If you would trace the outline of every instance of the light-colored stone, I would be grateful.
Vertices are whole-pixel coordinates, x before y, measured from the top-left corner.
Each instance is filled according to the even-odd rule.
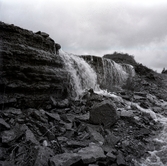
[[[81,161],[81,156],[75,153],[62,153],[64,154],[60,154],[56,155],[50,159],[50,165],[53,166],[70,166],[75,163],[77,163],[80,159]]]
[[[89,126],[88,125],[87,129],[89,133],[93,139],[94,140],[98,142],[99,143],[103,144],[104,143],[104,139],[102,135],[98,132]]]
[[[106,155],[105,157],[104,152],[102,148],[94,144],[90,144],[89,147],[84,148],[78,151],[78,153],[81,157],[84,164],[88,164],[94,162],[98,160],[102,160],[106,158]]]

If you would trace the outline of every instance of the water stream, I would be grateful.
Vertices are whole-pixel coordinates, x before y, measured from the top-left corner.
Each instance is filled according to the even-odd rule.
[[[153,145],[155,145],[156,146],[152,147],[153,149],[153,150],[148,152],[149,154],[149,156],[145,159],[141,159],[141,161],[136,162],[136,166],[167,166],[167,117],[164,117],[166,116],[159,114],[161,113],[156,113],[151,110],[145,110],[149,112],[154,120],[161,123],[163,127],[162,131],[156,136],[155,137],[152,141]],[[167,102],[163,101],[160,101],[156,103],[158,107],[160,107],[166,109],[167,107]]]

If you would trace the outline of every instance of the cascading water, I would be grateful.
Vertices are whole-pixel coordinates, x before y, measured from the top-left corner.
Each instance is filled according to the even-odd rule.
[[[157,121],[161,123],[163,127],[163,129],[160,133],[160,134],[155,137],[152,141],[157,146],[155,146],[153,151],[148,151],[149,155],[146,159],[142,159],[140,162],[136,162],[136,166],[167,166],[167,117],[164,116],[159,113],[154,113],[154,112],[150,110],[149,113],[153,115],[155,121]],[[158,106],[165,109],[167,108],[167,102],[163,101],[160,102],[155,104]],[[147,109],[146,111],[148,111]]]
[[[124,69],[122,66],[123,65],[118,64],[113,61],[109,59],[103,58],[104,78],[104,83],[107,87],[111,87],[113,85],[119,86],[123,84],[127,79],[129,76],[128,72],[125,70]]]
[[[72,89],[73,94],[71,95],[77,98],[82,94],[82,92],[86,89],[92,89],[98,93],[102,93],[102,91],[99,87],[100,85],[102,89],[106,89],[110,91],[111,91],[113,86],[122,86],[122,84],[128,79],[126,78],[132,77],[135,75],[133,67],[129,65],[125,65],[118,64],[113,61],[109,59],[91,56],[89,59],[89,63],[88,61],[86,62],[83,58],[76,55],[70,54],[60,50],[60,55],[64,61],[65,63],[66,69],[69,73],[69,84],[71,85],[70,89]],[[96,66],[91,65],[92,61]],[[103,93],[106,94],[106,91]],[[93,61],[97,61],[94,63]]]
[[[74,96],[77,98],[80,96],[85,89],[89,89],[98,90],[97,80],[97,76],[93,69],[90,66],[86,61],[78,56],[71,54],[65,52],[61,50],[60,53],[60,55],[63,59],[65,63],[66,67],[66,69],[69,73],[69,83],[71,86],[72,92],[75,93],[71,95]]]

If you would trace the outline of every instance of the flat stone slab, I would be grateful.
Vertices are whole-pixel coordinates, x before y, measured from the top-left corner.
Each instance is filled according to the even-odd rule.
[[[72,166],[70,165],[77,163],[80,159],[81,161],[81,156],[79,154],[73,153],[62,153],[64,154],[60,154],[56,155],[50,159],[50,165],[55,166]]]
[[[84,164],[87,164],[92,163],[98,160],[104,160],[106,157],[102,148],[94,144],[90,144],[89,147],[84,148],[78,151],[78,153],[81,157]]]

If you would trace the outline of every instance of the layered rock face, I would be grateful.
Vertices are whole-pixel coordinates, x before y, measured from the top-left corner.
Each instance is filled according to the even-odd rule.
[[[63,68],[64,64],[59,55],[57,55],[60,45],[55,43],[46,33],[39,32],[35,34],[31,31],[25,30],[20,28],[13,25],[8,25],[4,23],[0,22],[0,67],[1,65],[0,74],[0,103],[2,107],[6,104],[10,105],[30,107],[40,107],[45,104],[50,102],[50,96],[61,99],[67,97],[67,88],[66,73]]]

